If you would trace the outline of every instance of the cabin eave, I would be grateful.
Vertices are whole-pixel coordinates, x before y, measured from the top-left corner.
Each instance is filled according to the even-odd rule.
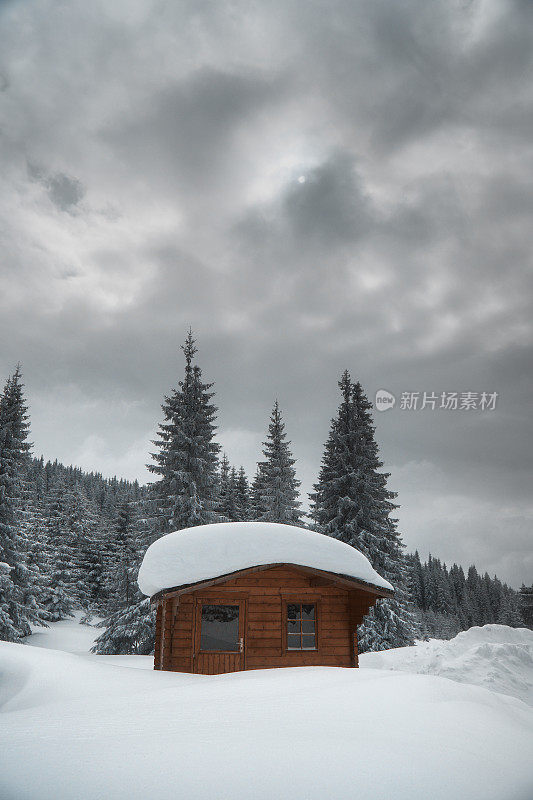
[[[156,606],[164,598],[178,597],[182,595],[200,589],[206,589],[226,582],[245,575],[268,570],[279,567],[292,568],[308,574],[328,580],[338,585],[367,592],[377,598],[394,598],[394,591],[364,581],[351,576],[322,570],[293,563],[280,562],[261,565],[257,565],[192,583],[162,589],[150,598],[151,605]]]

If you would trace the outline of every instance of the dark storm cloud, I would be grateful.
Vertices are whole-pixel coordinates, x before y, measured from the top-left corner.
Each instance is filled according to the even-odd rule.
[[[285,90],[285,83],[278,77],[255,74],[236,74],[206,67],[194,71],[184,79],[157,92],[142,110],[134,109],[129,117],[104,132],[105,139],[111,143],[115,152],[122,155],[130,164],[135,163],[151,173],[162,173],[173,181],[185,181],[188,191],[192,184],[197,192],[203,183],[215,181],[221,168],[228,179],[227,170],[237,157],[235,137],[253,115],[279,97]]]
[[[299,183],[289,188],[284,199],[282,207],[282,219],[286,219],[297,242],[309,242],[311,247],[316,246],[317,241],[321,241],[325,246],[337,247],[345,243],[354,241],[362,235],[368,236],[372,234],[372,218],[369,208],[369,199],[365,196],[361,180],[354,170],[353,158],[347,153],[338,153],[306,175],[304,183]]]
[[[142,477],[163,395],[175,384],[183,368],[179,345],[190,324],[198,336],[205,377],[216,382],[221,438],[231,458],[253,468],[274,398],[281,401],[305,491],[316,477],[323,442],[338,401],[336,381],[346,366],[372,396],[375,391],[498,391],[498,407],[491,415],[393,411],[376,415],[377,433],[393,488],[400,492],[402,531],[409,546],[494,571],[511,581],[531,580],[531,457],[528,444],[530,399],[532,395],[531,340],[533,170],[531,3],[366,0],[325,3],[189,3],[164,8],[147,0],[124,13],[102,4],[72,3],[59,14],[53,4],[9,4],[0,33],[0,72],[7,80],[1,96],[4,187],[0,194],[2,264],[0,302],[0,369],[6,374],[19,359],[24,365],[37,452],[92,468]]]
[[[45,189],[50,199],[59,210],[72,212],[85,195],[85,189],[80,181],[75,178],[60,172],[59,173],[47,175],[37,166],[33,164],[28,164],[28,173],[31,179],[39,182]]]
[[[50,198],[55,205],[62,210],[68,211],[78,204],[83,197],[85,192],[81,182],[64,174],[60,173],[49,177],[47,183],[47,187]]]

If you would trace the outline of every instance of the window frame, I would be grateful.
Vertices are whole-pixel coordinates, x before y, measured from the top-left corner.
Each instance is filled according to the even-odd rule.
[[[244,650],[201,650],[201,633],[202,611],[203,605],[226,605],[239,607],[239,640],[243,638],[243,644],[245,647],[245,634],[246,602],[244,596],[231,594],[233,595],[226,597],[217,596],[212,598],[203,596],[196,598],[195,609],[195,620],[193,646],[193,657],[220,654],[238,656],[244,654]]]
[[[318,653],[320,649],[320,638],[321,626],[320,621],[321,617],[320,598],[316,596],[307,597],[302,594],[297,594],[285,595],[282,596],[282,652],[284,656],[293,655],[311,654]],[[288,605],[297,604],[302,605],[311,604],[315,606],[315,647],[302,649],[288,649]]]

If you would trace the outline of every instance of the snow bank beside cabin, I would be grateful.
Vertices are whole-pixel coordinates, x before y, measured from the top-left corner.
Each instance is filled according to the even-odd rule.
[[[199,526],[170,533],[157,540],[148,548],[139,571],[138,584],[144,594],[151,596],[163,589],[189,584],[213,578],[251,567],[271,564],[286,563],[313,568],[348,576],[387,590],[392,590],[392,586],[375,571],[366,557],[356,549],[328,536],[293,526],[275,523],[255,522],[233,522]]]
[[[49,650],[0,642],[0,797],[14,800],[166,800],[171,796],[191,800],[309,800],[369,798],[376,800],[529,800],[533,795],[533,711],[517,699],[430,675],[411,675],[399,672],[318,667],[267,670],[208,676],[126,669]]]
[[[518,698],[533,706],[533,631],[525,628],[513,628],[501,625],[492,624],[481,627],[473,627],[448,641],[433,639],[427,642],[419,642],[416,646],[364,654],[360,655],[360,667],[413,673],[437,675],[462,683],[472,684]]]

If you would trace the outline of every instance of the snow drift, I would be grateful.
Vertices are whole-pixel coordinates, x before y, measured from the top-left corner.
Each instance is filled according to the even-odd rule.
[[[498,689],[510,694],[520,680],[531,686],[531,663],[524,655],[531,646],[533,632],[496,626],[468,630],[450,642],[431,641],[414,647],[361,656],[362,665],[373,669],[310,668],[260,671],[210,677],[128,669],[110,665],[107,657],[73,655],[47,650],[46,638],[34,641],[38,648],[0,642],[0,795],[8,800],[92,800],[103,797],[112,800],[177,797],[204,798],[316,800],[328,797],[343,800],[366,794],[378,800],[419,800],[461,797],[474,800],[528,800],[533,794],[533,778],[530,755],[533,744],[533,714],[524,703],[496,692],[457,683],[486,682],[490,648],[496,647],[503,668]],[[81,642],[72,620],[52,626],[47,643],[78,649]],[[114,657],[112,663],[131,665],[130,657]],[[438,675],[405,674],[408,668]],[[92,631],[80,626],[88,640]],[[453,681],[438,676],[447,672]]]
[[[392,586],[375,571],[366,557],[354,548],[328,536],[293,526],[275,523],[255,522],[233,522],[199,526],[170,533],[155,541],[147,550],[139,571],[138,584],[144,594],[151,596],[163,589],[189,584],[213,578],[251,567],[277,563],[286,563],[313,568],[348,576],[387,590],[393,590]]]
[[[516,697],[533,706],[533,631],[525,628],[514,629],[507,626],[492,624],[481,627],[473,627],[459,634],[450,641],[434,640],[419,642],[416,646],[373,653],[366,653],[360,656],[360,666],[364,668],[385,669],[414,673],[438,675],[458,682],[473,684]]]
[[[533,785],[530,757],[533,745],[532,711],[520,700],[430,675],[413,675],[376,669],[308,668],[255,671],[216,676],[187,675],[122,668],[60,652],[0,642],[0,684],[2,688],[0,723],[0,796],[9,800],[158,800],[174,797],[195,800],[323,800],[328,797],[344,800],[367,796],[377,800],[451,800],[531,800]]]

